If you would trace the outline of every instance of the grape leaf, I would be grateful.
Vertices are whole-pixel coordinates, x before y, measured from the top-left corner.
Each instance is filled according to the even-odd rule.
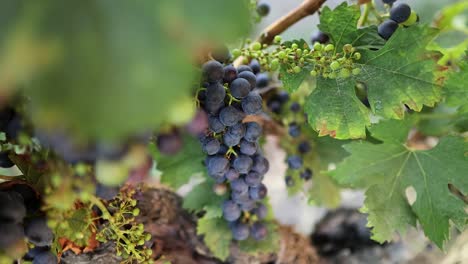
[[[468,150],[468,144],[463,139],[452,136],[443,137],[435,148],[428,150],[414,150],[404,144],[412,123],[393,120],[388,120],[380,123],[370,128],[371,136],[384,142],[380,144],[374,144],[364,141],[347,144],[345,148],[351,155],[338,165],[337,170],[330,172],[338,182],[347,186],[365,188],[367,193],[363,210],[369,214],[369,223],[373,228],[373,238],[381,242],[391,239],[392,233],[396,230],[403,233],[408,225],[415,226],[417,219],[427,236],[441,248],[449,237],[449,220],[453,221],[458,228],[462,229],[467,218],[463,201],[449,191],[448,185],[452,184],[464,194],[468,193],[468,178],[465,174],[468,170],[468,158],[465,154]],[[414,203],[408,203],[405,193],[411,186],[416,193],[416,199]]]
[[[199,219],[197,225],[197,235],[204,235],[204,241],[207,246],[213,254],[215,256],[223,261],[226,260],[230,253],[229,247],[231,243],[232,238],[232,234],[227,222],[221,218],[212,218],[211,215],[213,214],[206,213],[205,216]]]
[[[296,91],[302,83],[309,75],[313,65],[309,65],[302,67],[300,72],[295,74],[288,73],[288,70],[291,70],[289,64],[280,63],[280,69],[279,73],[283,86],[287,91],[292,92]],[[299,40],[287,41],[281,44],[286,47],[291,47],[292,44],[297,44],[299,48],[303,50],[306,49],[310,49],[310,48],[306,41],[302,39]]]
[[[212,187],[215,181],[208,179],[194,187],[184,198],[183,203],[183,207],[188,210],[194,211],[196,212],[201,210],[208,206],[212,206],[221,210],[222,201],[225,199],[225,196],[219,196],[214,193]]]
[[[446,81],[445,88],[446,103],[451,106],[468,105],[468,85],[467,87],[468,79],[468,63],[465,58],[465,61],[461,62],[459,66],[459,71],[451,72],[448,76],[448,80]],[[465,107],[461,109],[466,109]]]
[[[183,135],[183,148],[175,155],[164,155],[160,153],[153,154],[154,158],[157,162],[157,169],[162,171],[161,182],[171,187],[176,189],[188,182],[188,181],[195,173],[205,173],[206,169],[203,164],[205,156],[201,149],[200,144],[197,139],[187,135]]]

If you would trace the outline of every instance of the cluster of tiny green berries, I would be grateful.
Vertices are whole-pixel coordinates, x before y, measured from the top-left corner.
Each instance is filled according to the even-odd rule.
[[[344,45],[343,50],[338,52],[333,44],[327,44],[315,43],[311,50],[306,43],[304,47],[300,47],[298,43],[293,43],[289,45],[280,44],[282,40],[280,36],[276,36],[272,42],[278,45],[276,49],[272,51],[267,49],[267,45],[256,42],[251,43],[247,40],[248,48],[240,49],[235,49],[232,53],[235,58],[242,56],[246,62],[251,58],[257,59],[265,70],[274,71],[278,70],[280,66],[285,67],[288,73],[292,74],[301,72],[305,69],[310,69],[310,75],[333,79],[338,78],[347,78],[353,75],[358,75],[362,70],[356,67],[355,62],[361,59],[361,55],[352,45],[348,44]]]

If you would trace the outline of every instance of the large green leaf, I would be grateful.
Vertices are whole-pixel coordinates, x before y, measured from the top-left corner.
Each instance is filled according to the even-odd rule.
[[[27,96],[31,97],[33,119],[38,126],[69,128],[85,137],[115,138],[157,127],[169,118],[171,110],[182,108],[178,102],[190,95],[191,82],[196,78],[191,59],[203,43],[231,41],[247,33],[250,26],[248,9],[245,1],[207,0],[198,1],[178,0],[153,1],[149,0],[135,1],[114,0],[76,1],[46,0],[42,1],[18,0],[16,5],[5,5],[0,12],[2,16],[0,50],[0,85],[1,89],[9,89],[23,82]]]
[[[211,251],[213,255],[222,260],[226,260],[230,253],[229,247],[231,243],[232,238],[232,234],[227,222],[223,218],[209,217],[211,215],[207,213],[205,216],[198,220],[197,227],[197,234],[204,236],[204,241],[207,246]]]
[[[366,196],[364,209],[369,215],[369,223],[373,228],[373,238],[379,241],[390,240],[394,231],[404,232],[408,225],[415,225],[418,220],[427,236],[442,248],[449,237],[449,224],[452,220],[461,230],[466,223],[467,215],[464,209],[465,203],[448,189],[448,185],[452,184],[464,194],[468,193],[468,159],[466,155],[468,144],[461,138],[450,136],[442,138],[435,148],[428,150],[415,150],[405,145],[408,132],[411,127],[409,122],[390,120],[381,123],[370,128],[371,134],[374,138],[381,140],[383,144],[374,144],[366,142],[355,142],[345,145],[346,150],[352,154],[342,162],[332,174],[341,184],[353,187],[366,188]],[[416,193],[416,199],[410,203],[405,195],[412,187]]]
[[[197,212],[210,207],[210,210],[213,214],[215,210],[221,211],[222,202],[227,197],[223,196],[219,196],[213,192],[213,187],[214,181],[211,179],[207,179],[202,183],[194,187],[184,198],[183,202],[183,206],[185,209]]]

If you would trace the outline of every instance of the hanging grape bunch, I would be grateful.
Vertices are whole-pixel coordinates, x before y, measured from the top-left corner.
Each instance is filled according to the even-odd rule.
[[[259,139],[262,134],[262,127],[256,122],[242,122],[245,116],[260,114],[262,110],[262,98],[256,90],[257,82],[257,77],[254,72],[259,72],[259,65],[252,63],[253,69],[246,65],[242,65],[237,68],[231,65],[223,66],[220,62],[212,60],[205,63],[202,68],[204,80],[204,88],[199,91],[198,97],[201,107],[209,114],[209,130],[201,140],[203,150],[208,156],[205,162],[207,169],[208,175],[214,179],[216,183],[215,189],[220,190],[227,189],[230,197],[222,205],[224,219],[229,222],[235,240],[245,240],[250,236],[257,240],[262,240],[267,236],[267,230],[260,220],[266,217],[266,207],[261,202],[266,196],[267,190],[262,180],[269,167],[268,162],[263,155],[259,147]]]

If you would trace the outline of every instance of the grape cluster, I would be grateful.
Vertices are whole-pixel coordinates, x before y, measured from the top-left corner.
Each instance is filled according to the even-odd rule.
[[[201,139],[202,149],[208,155],[205,162],[208,174],[216,183],[214,189],[217,194],[223,194],[228,190],[230,198],[222,204],[223,218],[228,221],[235,240],[246,240],[249,236],[257,240],[263,240],[267,235],[267,226],[260,221],[266,217],[267,209],[261,200],[267,196],[267,187],[261,182],[269,168],[268,160],[263,156],[259,147],[259,139],[262,134],[262,127],[256,122],[242,122],[245,116],[260,114],[262,110],[262,98],[257,91],[256,87],[268,85],[268,77],[260,73],[260,64],[256,61],[251,61],[250,66],[242,65],[237,68],[231,65],[224,66],[216,61],[208,61],[202,67],[204,86],[198,93],[198,101],[200,105],[209,115],[208,120],[209,126],[208,131]]]
[[[388,40],[398,28],[400,24],[404,26],[409,26],[415,23],[419,20],[418,15],[412,10],[410,6],[404,3],[401,3],[397,5],[393,5],[395,0],[392,1],[388,0],[384,0],[383,2],[391,6],[390,13],[390,18],[378,26],[378,33],[383,39]]]
[[[39,199],[33,189],[27,185],[23,184],[16,184],[5,190],[0,192],[0,254],[3,250],[7,254],[9,250],[24,243],[24,237],[26,237],[29,243],[34,246],[24,257],[25,260],[32,261],[33,264],[47,264],[58,263],[57,257],[51,252],[50,247],[53,241],[54,236],[52,230],[48,227],[46,219],[39,211],[40,203]]]
[[[288,155],[287,159],[288,169],[285,179],[287,186],[294,186],[294,179],[293,175],[298,175],[302,179],[306,181],[311,180],[313,173],[312,169],[308,168],[303,165],[304,156],[308,154],[311,150],[311,146],[309,142],[302,137],[302,128],[301,124],[307,123],[306,117],[302,114],[302,107],[299,102],[291,100],[287,92],[283,91],[280,91],[268,98],[267,105],[270,111],[275,115],[279,117],[279,121],[284,123],[287,128],[291,143],[290,146],[297,146],[296,149],[287,149]]]

